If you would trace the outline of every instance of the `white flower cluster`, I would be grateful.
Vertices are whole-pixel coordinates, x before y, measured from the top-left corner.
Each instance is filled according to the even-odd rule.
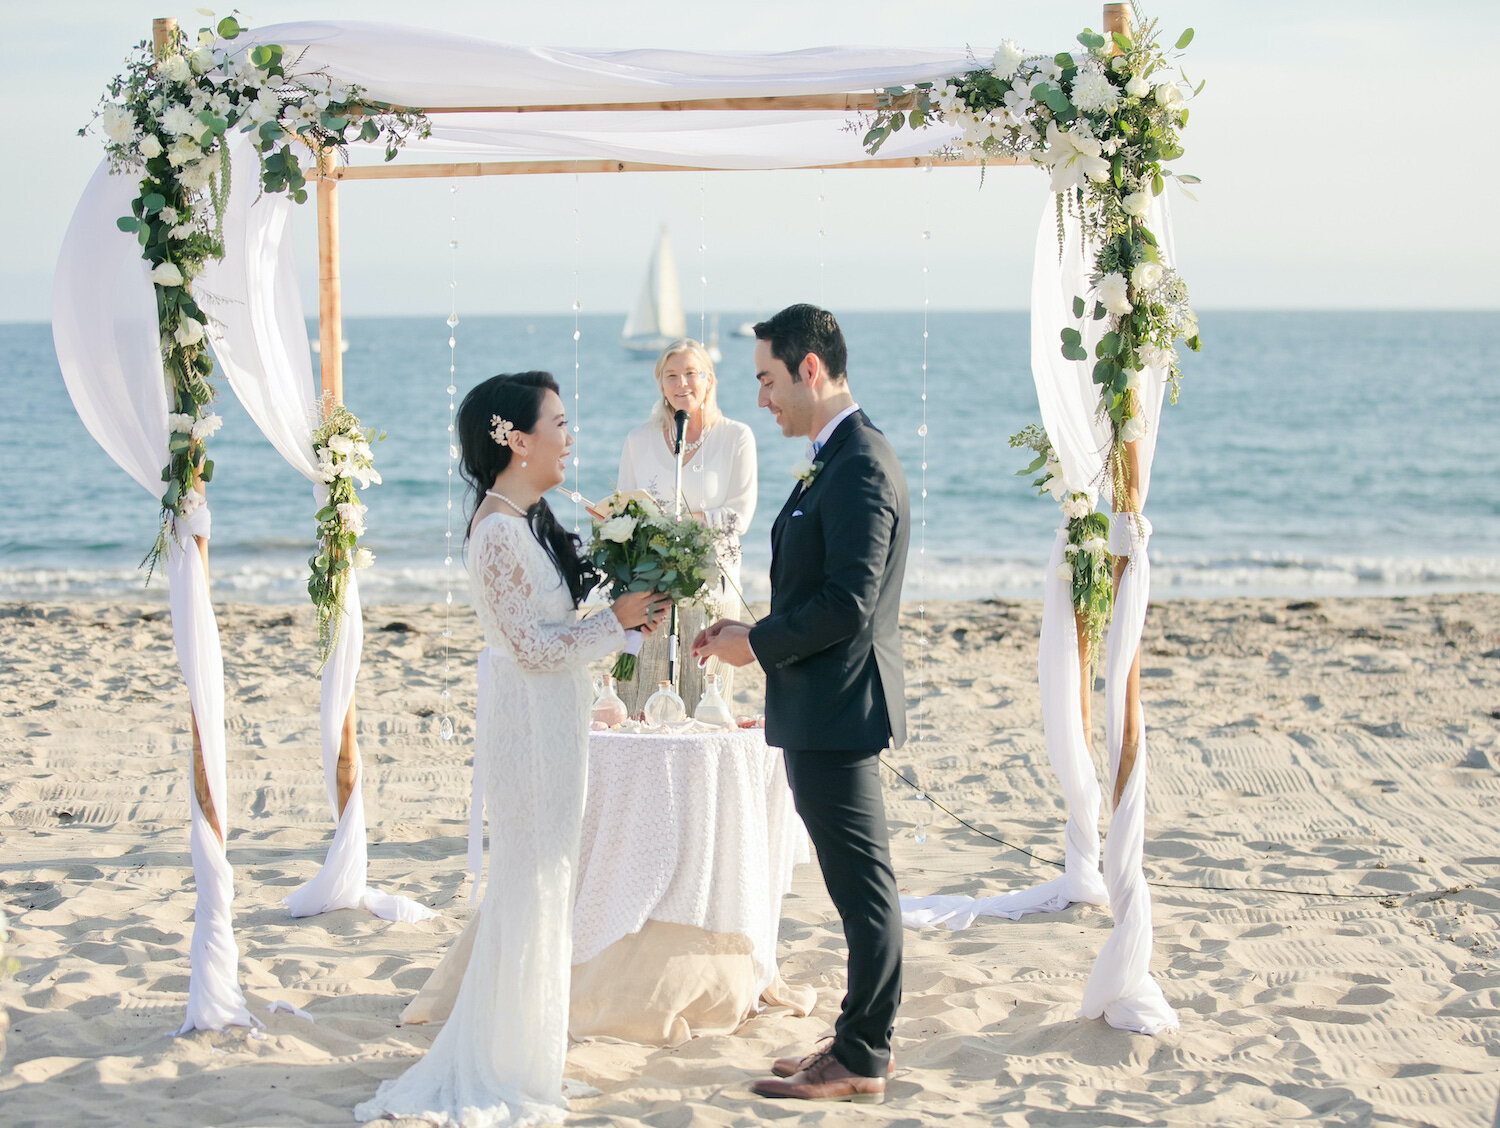
[[[196,419],[192,415],[184,413],[169,413],[168,418],[169,432],[187,434],[191,440],[201,441],[210,437],[222,427],[222,418],[212,413],[206,414]]]
[[[357,431],[336,433],[329,437],[325,444],[315,447],[315,453],[318,460],[317,473],[320,480],[330,484],[340,478],[351,478],[363,489],[373,483],[378,484],[383,480],[373,465],[373,453],[365,435]]]

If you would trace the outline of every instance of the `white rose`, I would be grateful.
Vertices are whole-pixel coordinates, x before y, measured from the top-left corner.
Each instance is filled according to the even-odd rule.
[[[1122,209],[1129,215],[1136,218],[1144,217],[1149,210],[1151,198],[1144,190],[1126,195],[1121,201]]]
[[[146,134],[140,142],[139,149],[143,157],[150,159],[159,156],[163,150],[160,140],[153,134]]]
[[[171,262],[163,262],[151,270],[149,277],[153,283],[166,287],[181,287],[184,283],[184,278],[179,268]]]
[[[1144,418],[1140,416],[1133,416],[1125,421],[1122,425],[1120,433],[1121,441],[1127,443],[1135,442],[1143,438],[1147,432],[1147,427]]]
[[[812,467],[812,461],[808,459],[800,459],[792,465],[791,472],[793,477],[799,479],[804,479],[811,473]]]
[[[1055,570],[1055,574],[1058,579],[1072,583],[1073,571],[1070,564],[1065,562],[1058,565]]]
[[[174,336],[179,345],[189,346],[199,343],[204,337],[204,325],[192,317],[184,316],[175,331]]]
[[[1125,276],[1117,272],[1112,272],[1101,278],[1097,286],[1097,293],[1100,301],[1110,313],[1118,315],[1129,314],[1133,308],[1127,297],[1128,284]]]
[[[1125,86],[1125,91],[1130,97],[1141,98],[1147,95],[1151,88],[1149,81],[1143,75],[1135,75],[1128,80]]]
[[[211,70],[215,64],[214,52],[205,44],[193,51],[190,57],[191,66],[194,71],[201,74]]]
[[[341,455],[348,456],[354,451],[354,441],[346,434],[339,433],[330,437],[328,444],[330,449]]]
[[[167,153],[169,163],[175,167],[187,165],[202,156],[202,149],[197,140],[189,136],[178,137],[178,139]]]
[[[168,81],[180,83],[188,81],[192,75],[192,70],[187,58],[180,54],[172,54],[158,63],[158,75]]]
[[[135,136],[135,117],[125,106],[111,105],[105,109],[101,117],[101,125],[105,134],[110,141],[121,145],[129,143]]]
[[[1147,260],[1143,260],[1134,267],[1131,274],[1131,285],[1137,292],[1153,289],[1162,279],[1162,267],[1157,263]]]
[[[635,519],[625,514],[611,519],[600,525],[597,531],[601,538],[619,543],[624,543],[629,540],[635,529],[637,523]]]
[[[1154,92],[1155,99],[1160,106],[1168,108],[1175,108],[1181,106],[1183,102],[1183,97],[1176,83],[1168,81],[1156,86]]]
[[[1067,497],[1061,504],[1062,511],[1068,519],[1079,519],[1087,516],[1093,511],[1093,507],[1087,496],[1083,495]]]
[[[1138,370],[1129,370],[1127,373],[1127,390],[1140,393],[1142,389],[1142,373]]]
[[[1025,56],[1023,50],[1014,41],[1005,40],[995,52],[992,59],[992,71],[1000,80],[1008,80],[1015,74]]]
[[[358,570],[369,568],[373,563],[375,558],[373,553],[369,549],[360,547],[355,550],[351,562],[351,568]]]

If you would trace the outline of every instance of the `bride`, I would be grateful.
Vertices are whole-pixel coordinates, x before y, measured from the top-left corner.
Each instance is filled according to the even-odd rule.
[[[650,631],[667,606],[667,597],[644,592],[624,595],[606,611],[578,620],[575,609],[596,580],[592,569],[579,559],[580,540],[562,529],[541,495],[562,482],[573,441],[554,379],[544,372],[491,377],[468,392],[457,414],[463,473],[477,495],[466,551],[467,572],[489,655],[481,670],[475,746],[492,821],[488,883],[478,915],[444,963],[468,961],[450,1016],[425,1056],[355,1109],[356,1118],[411,1117],[469,1128],[561,1121],[565,1111],[562,1081],[567,1044],[573,890],[585,789],[590,680],[586,663],[620,648],[628,627]],[[432,978],[456,972],[441,965]]]

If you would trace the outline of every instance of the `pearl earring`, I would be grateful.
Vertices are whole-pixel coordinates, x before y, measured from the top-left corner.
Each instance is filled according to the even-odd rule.
[[[520,464],[522,468],[524,468],[528,466],[527,461],[523,459]]]

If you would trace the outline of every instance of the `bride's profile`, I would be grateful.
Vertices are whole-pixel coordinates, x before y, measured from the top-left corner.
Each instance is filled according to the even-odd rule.
[[[476,497],[465,554],[471,592],[486,644],[475,729],[475,756],[492,816],[488,879],[477,916],[431,978],[462,978],[446,1022],[425,1056],[355,1109],[356,1118],[403,1117],[474,1128],[559,1121],[564,1117],[563,1074],[567,1045],[573,889],[585,790],[590,682],[587,663],[622,647],[626,628],[650,630],[666,607],[666,596],[627,593],[605,610],[580,619],[576,611],[597,577],[580,555],[580,540],[560,527],[542,495],[563,481],[573,442],[555,380],[547,373],[529,372],[486,379],[465,396],[456,419],[464,475]]]

